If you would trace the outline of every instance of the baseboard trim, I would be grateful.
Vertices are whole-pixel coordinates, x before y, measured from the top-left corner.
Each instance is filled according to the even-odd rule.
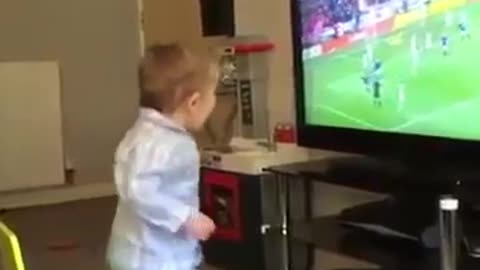
[[[11,192],[0,194],[0,209],[10,209],[48,205],[90,199],[106,197],[115,195],[115,189],[113,183],[109,182],[103,182],[99,183],[95,183],[76,185],[68,185],[57,187],[45,188],[34,190]]]

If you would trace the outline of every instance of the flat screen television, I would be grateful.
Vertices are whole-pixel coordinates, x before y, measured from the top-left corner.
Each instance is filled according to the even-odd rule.
[[[480,153],[480,0],[291,0],[293,30],[298,136],[299,144],[308,147],[330,149],[369,154],[451,158],[466,157]]]

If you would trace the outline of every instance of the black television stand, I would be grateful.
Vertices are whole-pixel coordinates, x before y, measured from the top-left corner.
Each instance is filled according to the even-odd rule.
[[[344,210],[339,217],[339,223],[347,226],[385,235],[414,241],[426,247],[433,248],[438,247],[439,243],[437,235],[438,229],[436,225],[438,204],[437,199],[441,194],[450,193],[451,188],[455,184],[450,180],[449,174],[439,173],[432,173],[432,166],[428,165],[421,166],[400,161],[354,156],[356,157],[343,157],[326,159],[319,162],[312,162],[309,167],[301,170],[303,175],[333,184],[347,186],[375,192],[392,194],[386,199],[364,204]]]
[[[343,210],[338,218],[338,222],[345,226],[390,237],[413,241],[423,247],[430,248],[438,248],[440,243],[439,238],[439,230],[437,221],[438,205],[436,198],[428,196],[428,198],[412,197],[407,194],[398,194],[382,200],[371,202]]]
[[[329,158],[315,162],[307,162],[299,169],[302,175],[316,179],[320,181],[376,192],[391,194],[387,199],[364,204],[344,210],[339,217],[339,222],[344,225],[386,235],[415,241],[428,248],[435,248],[439,246],[437,218],[438,212],[438,198],[444,194],[456,194],[463,181],[468,181],[480,179],[480,169],[474,167],[467,163],[455,164],[451,162],[439,163],[414,160],[407,161],[356,156]]]
[[[476,179],[480,179],[480,170],[467,163],[444,163],[426,162],[421,160],[411,161],[350,156],[326,158],[319,160],[274,167],[266,170],[275,174],[281,183],[289,183],[286,188],[290,192],[288,197],[295,198],[295,203],[291,204],[293,220],[304,217],[307,222],[313,222],[312,205],[302,206],[311,203],[312,190],[311,183],[316,181],[392,195],[386,199],[346,209],[338,216],[332,217],[337,225],[342,224],[346,226],[361,228],[370,231],[378,230],[381,234],[416,242],[427,247],[446,246],[440,243],[439,230],[438,226],[439,200],[442,195],[449,194],[456,198],[459,186],[466,182],[474,183]],[[297,201],[303,197],[303,202]]]

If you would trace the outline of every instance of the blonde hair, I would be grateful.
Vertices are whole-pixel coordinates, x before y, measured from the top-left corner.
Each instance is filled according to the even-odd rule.
[[[192,50],[178,44],[171,44],[163,45],[157,44],[148,48],[140,64],[139,69],[140,106],[151,108],[161,112],[172,112],[178,108],[182,103],[187,98],[195,92],[203,92],[209,84],[216,83],[212,80],[218,79],[219,68],[217,59],[211,54],[206,52],[194,54]]]

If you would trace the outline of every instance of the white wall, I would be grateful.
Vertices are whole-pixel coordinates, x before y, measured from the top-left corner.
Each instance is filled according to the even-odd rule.
[[[112,177],[111,169],[113,152],[120,138],[135,116],[137,104],[136,66],[138,62],[139,50],[137,2],[130,0],[86,0],[76,1],[54,0],[16,0],[0,2],[0,33],[2,33],[0,45],[0,61],[23,61],[58,60],[61,77],[63,130],[65,150],[76,167],[75,182],[80,184],[102,181],[110,181]]]

